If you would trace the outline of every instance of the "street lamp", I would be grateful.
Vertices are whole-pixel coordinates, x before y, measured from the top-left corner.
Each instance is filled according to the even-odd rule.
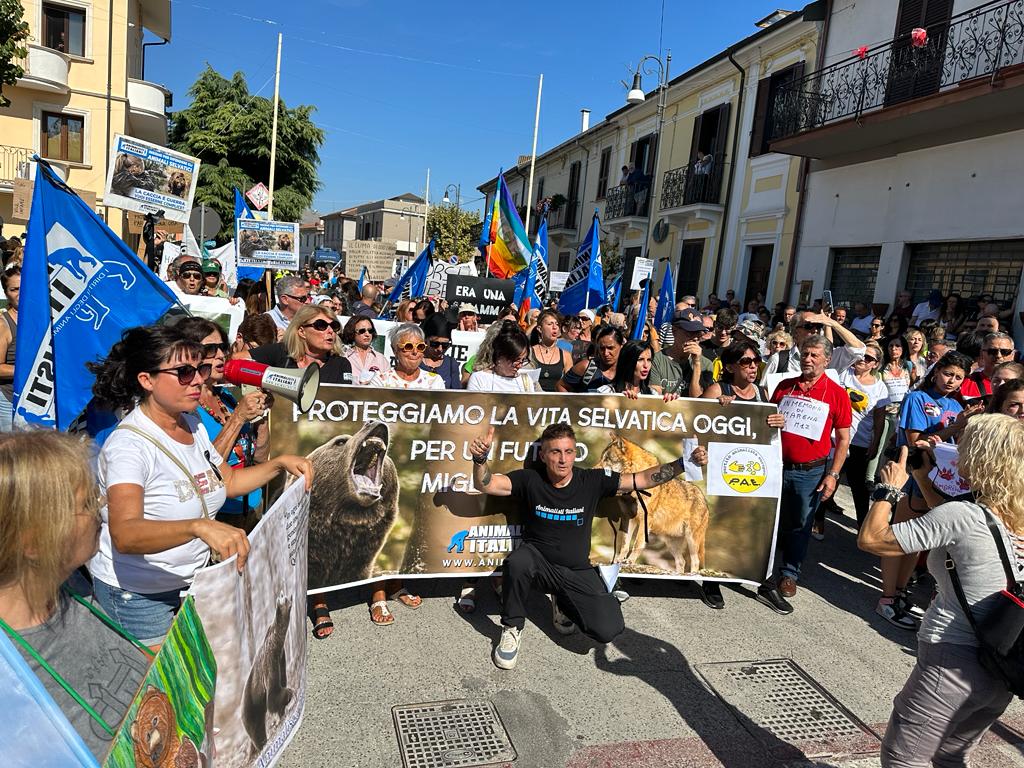
[[[642,104],[646,99],[642,86],[642,74],[652,74],[644,66],[651,61],[657,64],[659,76],[656,131],[655,136],[655,152],[653,160],[653,168],[648,205],[648,219],[645,240],[646,257],[650,259],[650,240],[652,232],[658,174],[658,164],[661,148],[661,137],[667,98],[667,89],[671,57],[671,52],[666,50],[665,61],[653,55],[645,55],[638,64],[633,77],[632,86],[625,97],[628,105]]]
[[[449,196],[448,191],[453,188],[456,190],[456,200],[455,204],[458,211],[460,207],[460,185],[454,184],[450,184],[445,187],[442,203],[446,204],[450,204],[451,200]]]

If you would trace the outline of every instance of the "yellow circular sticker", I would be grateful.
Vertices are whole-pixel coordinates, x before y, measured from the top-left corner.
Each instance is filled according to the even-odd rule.
[[[750,493],[759,489],[767,481],[766,464],[762,456],[756,450],[746,447],[731,450],[723,459],[721,469],[722,477],[728,486],[738,493]]]

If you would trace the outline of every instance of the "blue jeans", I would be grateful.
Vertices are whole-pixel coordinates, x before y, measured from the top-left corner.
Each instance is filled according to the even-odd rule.
[[[94,578],[93,583],[94,595],[105,612],[128,633],[147,646],[154,646],[162,643],[171,626],[175,615],[181,603],[180,591],[176,590],[158,593],[142,593],[127,591]]]
[[[780,519],[779,540],[782,556],[780,571],[783,577],[789,577],[798,580],[802,563],[807,553],[815,511],[818,505],[820,494],[817,490],[828,468],[827,463],[820,467],[804,470],[786,469],[783,473],[782,488],[780,500]]]

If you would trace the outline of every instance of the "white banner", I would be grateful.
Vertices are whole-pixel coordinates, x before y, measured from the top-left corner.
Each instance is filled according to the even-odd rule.
[[[271,221],[263,221],[247,219],[236,219],[237,267],[250,267],[276,269],[298,270],[300,264],[298,223]]]
[[[232,305],[228,299],[217,297],[195,296],[185,295],[175,291],[180,301],[189,311],[192,315],[202,317],[215,323],[226,331],[228,338],[228,343],[234,343],[238,329],[245,315],[245,304],[240,301]],[[174,314],[173,307],[168,314]]]
[[[107,177],[103,200],[105,205],[146,214],[162,211],[164,218],[184,223],[188,221],[198,179],[200,160],[145,141],[117,134],[114,139],[111,155],[112,159]]]
[[[478,272],[474,263],[470,261],[462,264],[452,264],[441,262],[434,262],[427,276],[426,285],[423,295],[443,297],[446,295],[448,276],[454,274],[477,276]]]
[[[549,290],[552,292],[559,293],[563,291],[570,273],[561,271],[551,271],[549,279]]]

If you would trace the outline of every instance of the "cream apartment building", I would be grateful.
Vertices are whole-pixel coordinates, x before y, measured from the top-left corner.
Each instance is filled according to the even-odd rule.
[[[102,198],[112,137],[117,132],[165,145],[167,137],[166,111],[172,95],[160,85],[144,79],[144,60],[149,43],[143,46],[144,28],[165,42],[171,38],[171,0],[24,0],[25,20],[31,25],[27,56],[21,63],[25,71],[14,86],[4,89],[12,104],[0,112],[0,215],[5,221],[4,233],[9,236],[23,230],[25,222],[13,219],[14,179],[34,177],[33,153],[49,160],[72,188],[95,195],[98,213],[107,215],[108,223],[119,235],[126,230],[122,211],[104,208]]]

